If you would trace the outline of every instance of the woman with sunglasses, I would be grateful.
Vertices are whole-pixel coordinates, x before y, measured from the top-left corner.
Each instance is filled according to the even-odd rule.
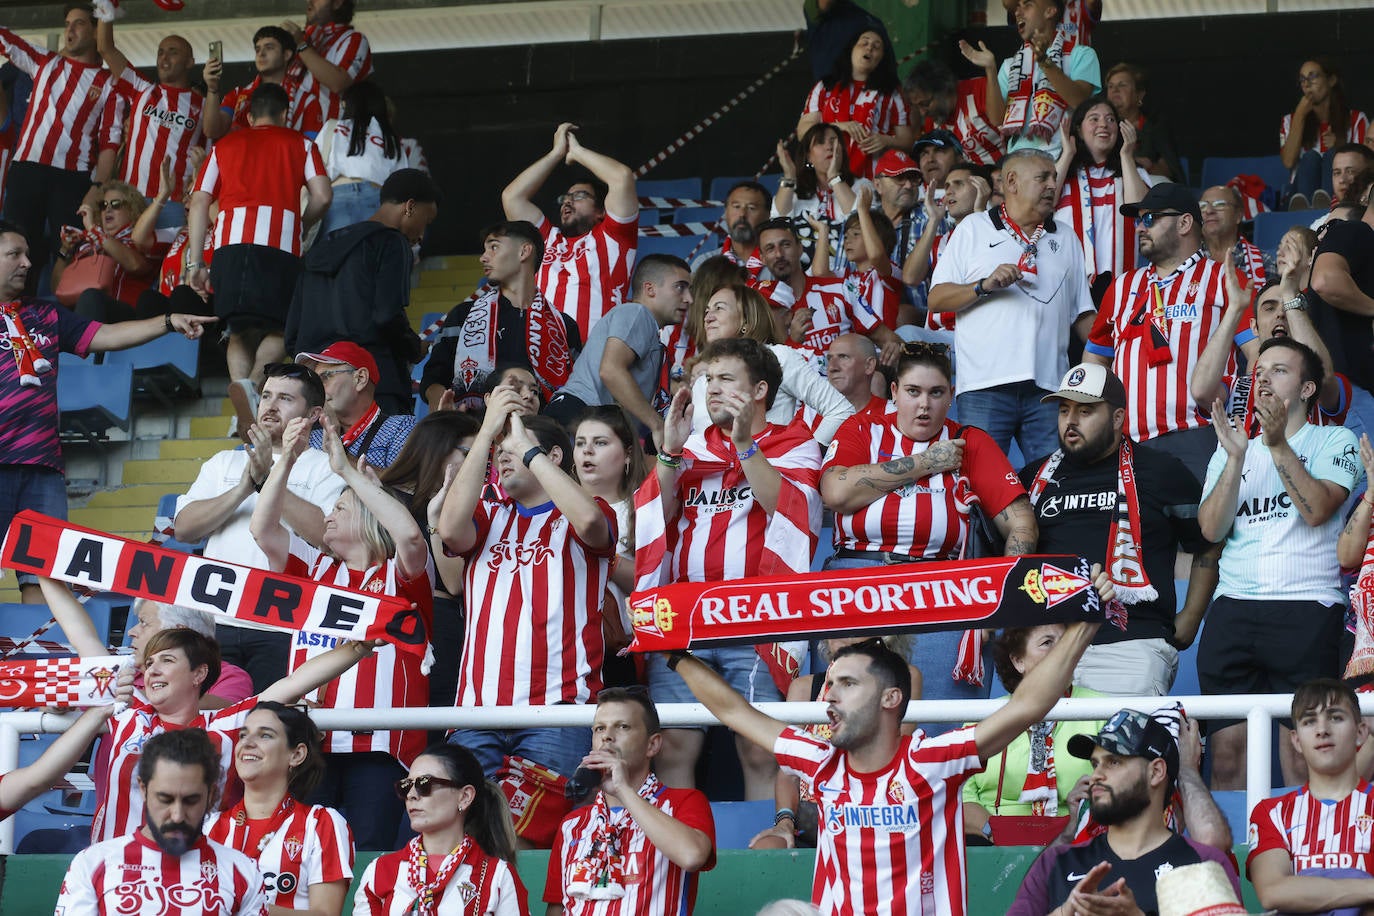
[[[895,413],[855,415],[842,426],[822,468],[821,491],[824,504],[834,511],[834,555],[826,562],[826,569],[854,569],[892,564],[961,559],[970,538],[969,509],[977,504],[1005,541],[1006,556],[1033,552],[1039,534],[1029,499],[1004,454],[984,431],[949,421],[947,415],[954,396],[952,367],[943,344],[906,343],[900,356],[892,391]],[[986,699],[990,688],[982,677],[982,631],[972,630],[962,635],[956,631],[918,634],[909,660],[921,670],[925,699]],[[926,728],[931,735],[950,730],[946,725]]]
[[[365,870],[354,898],[354,913],[370,916],[528,916],[526,893],[515,870],[515,836],[507,802],[499,788],[485,779],[481,767],[470,751],[457,745],[434,744],[416,758],[406,776],[395,784],[396,793],[403,801],[416,836],[401,849],[375,859]]]
[[[321,751],[322,735],[303,709],[263,700],[254,707],[240,728],[234,754],[235,768],[244,785],[243,799],[227,810],[210,815],[204,830],[206,838],[238,850],[255,861],[263,875],[271,913],[307,912],[316,916],[340,916],[351,880],[354,852],[351,832],[343,816],[331,808],[303,803],[322,777],[326,765]]]
[[[53,268],[51,282],[59,300],[85,318],[103,323],[113,323],[134,318],[138,297],[156,281],[157,264],[137,248],[133,241],[133,226],[146,207],[144,197],[128,183],[110,180],[101,188],[102,198],[98,204],[84,204],[77,210],[83,221],[83,228],[64,226],[60,232],[61,242]],[[99,264],[112,262],[113,272],[106,278],[88,274],[78,283],[74,272],[64,286],[62,279],[75,262]],[[82,287],[81,283],[94,283],[103,278],[103,284]]]
[[[1094,303],[1100,303],[1113,277],[1137,267],[1135,223],[1121,214],[1119,205],[1140,202],[1149,187],[1150,178],[1136,163],[1137,133],[1134,123],[1119,120],[1117,111],[1105,95],[1096,95],[1083,102],[1063,124],[1063,143],[1057,164],[1060,193],[1055,218],[1071,226],[1081,244]]]
[[[290,420],[283,435],[283,453],[274,463],[254,508],[250,529],[271,570],[311,578],[318,582],[404,598],[412,603],[427,640],[431,633],[435,570],[424,533],[406,507],[386,492],[363,462],[355,468],[332,424],[324,425],[323,445],[332,469],[347,485],[324,522],[322,550],[311,545],[283,525],[282,512],[291,468],[306,450],[312,421],[305,417]],[[359,849],[382,849],[390,847],[401,825],[401,807],[387,802],[386,788],[426,744],[424,730],[332,731],[326,746],[327,774],[314,800],[340,808],[351,823]],[[311,698],[326,708],[395,708],[426,707],[429,700],[428,666],[416,655],[388,645]],[[299,641],[292,651],[292,668],[307,664],[327,647]]]

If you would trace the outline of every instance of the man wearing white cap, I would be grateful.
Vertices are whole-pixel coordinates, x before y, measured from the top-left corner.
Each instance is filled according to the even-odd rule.
[[[313,369],[324,384],[326,420],[335,423],[346,451],[355,461],[362,454],[369,465],[379,470],[387,467],[396,460],[417,420],[410,414],[387,415],[380,408],[375,396],[380,375],[376,360],[368,350],[352,342],[336,342],[317,353],[302,352],[294,360]],[[310,448],[323,449],[323,429],[316,428],[311,431]]]
[[[1171,832],[1161,814],[1171,798],[1180,767],[1179,747],[1168,727],[1149,714],[1124,708],[1111,718],[1096,737],[1081,734],[1071,737],[1066,748],[1071,755],[1092,761],[1088,794],[1092,819],[1108,829],[1085,843],[1051,848],[1032,865],[1007,916],[1043,916],[1048,913],[1067,916],[1079,913],[1152,913],[1158,910],[1155,894],[1155,876],[1174,868],[1212,860],[1222,866],[1239,897],[1239,878],[1221,850]]]
[[[1039,524],[1038,550],[1049,553],[1074,553],[1102,563],[1116,585],[1117,595],[1129,609],[1128,629],[1102,628],[1075,671],[1075,684],[1105,693],[1124,696],[1167,695],[1177,670],[1178,652],[1172,643],[1191,644],[1217,581],[1215,550],[1202,536],[1196,518],[1202,487],[1180,460],[1159,450],[1141,449],[1124,434],[1128,401],[1122,381],[1104,366],[1086,363],[1070,368],[1057,391],[1042,399],[1057,406],[1059,448],[1047,457],[1031,462],[1020,472]],[[1187,598],[1177,619],[1173,569],[1178,549],[1195,554]]]

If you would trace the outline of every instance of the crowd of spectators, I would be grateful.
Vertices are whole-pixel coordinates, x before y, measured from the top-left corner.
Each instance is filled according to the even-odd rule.
[[[1280,747],[1287,794],[1251,817],[1249,875],[1264,904],[1295,912],[1374,904],[1367,732],[1353,687],[1374,670],[1374,541],[1371,537],[1374,403],[1374,155],[1332,63],[1303,63],[1300,100],[1280,129],[1291,199],[1331,211],[1264,252],[1246,237],[1246,187],[1188,188],[1164,118],[1144,111],[1147,73],[1132,61],[1104,69],[1091,45],[1096,0],[1003,0],[1022,44],[1007,60],[965,42],[955,49],[984,75],[960,82],[936,54],[902,75],[884,25],[848,2],[820,2],[815,82],[790,138],[778,142],[779,189],[741,180],[725,196],[719,247],[694,260],[637,252],[639,203],[633,171],[564,122],[545,153],[512,175],[480,239],[483,285],[446,315],[418,386],[429,415],[415,420],[409,374],[425,352],[405,313],[417,245],[444,202],[416,144],[396,131],[350,0],[307,0],[306,19],[257,30],[252,84],[221,92],[222,61],[195,70],[191,45],[173,34],[159,44],[155,82],[139,74],[116,47],[113,3],[68,8],[63,50],[49,53],[0,28],[0,50],[35,81],[6,181],[0,239],[0,311],[14,360],[0,365],[2,522],[24,507],[66,517],[55,417],[56,355],[128,348],[165,333],[222,333],[240,444],[209,459],[175,508],[174,535],[213,558],[406,600],[423,621],[433,651],[424,660],[383,641],[341,642],[143,601],[126,711],[89,713],[36,764],[0,782],[0,808],[16,809],[104,732],[95,827],[61,891],[66,912],[153,912],[115,875],[153,869],[183,902],[217,894],[233,912],[341,911],[356,849],[389,850],[360,876],[359,913],[528,913],[514,851],[552,847],[545,901],[553,913],[687,913],[716,854],[708,785],[698,785],[705,729],[661,726],[655,702],[703,702],[733,731],[745,798],[777,802],[753,845],[818,847],[812,902],[824,913],[969,912],[964,846],[1029,838],[1055,846],[1027,874],[1015,913],[1154,912],[1159,873],[1211,862],[1239,892],[1230,831],[1204,783],[1199,727],[1167,699],[1193,642],[1204,694],[1294,694]],[[630,591],[812,571],[821,535],[833,539],[823,567],[833,572],[969,558],[984,539],[1003,555],[1072,554],[1117,622],[830,639],[813,669],[805,638],[627,658]],[[592,728],[318,731],[293,702],[336,708],[596,706]],[[1010,697],[994,715],[967,727],[901,722],[910,698],[988,698],[995,669]],[[107,654],[84,612],[61,582],[23,576],[25,600],[47,603],[80,654]],[[1211,790],[1244,787],[1245,721],[1205,722]],[[1061,696],[1158,698],[1101,723],[1050,723],[1044,716]],[[785,727],[750,704],[784,699],[825,701],[830,721],[807,730]],[[566,166],[576,171],[548,215],[533,200]]]

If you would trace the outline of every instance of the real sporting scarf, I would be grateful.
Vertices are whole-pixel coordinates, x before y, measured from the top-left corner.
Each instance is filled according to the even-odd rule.
[[[1191,271],[1204,254],[1200,251],[1194,253],[1166,277],[1159,277],[1153,266],[1148,267],[1145,285],[1141,292],[1142,299],[1126,330],[1128,336],[1141,336],[1144,354],[1151,368],[1173,362],[1170,340],[1170,323],[1167,312],[1164,294],[1184,272]],[[1185,303],[1191,304],[1198,294],[1197,284],[1190,284],[1184,291]]]
[[[421,612],[405,599],[319,583],[306,579],[173,551],[120,538],[25,510],[14,517],[0,553],[0,566],[85,587],[198,609],[220,617],[239,619],[284,630],[317,633],[345,640],[385,639],[402,652],[425,657],[429,635]]]
[[[1106,554],[1108,558],[1107,571],[1114,584],[1118,599],[1128,605],[1158,600],[1159,593],[1150,583],[1143,560],[1137,483],[1133,467],[1133,443],[1127,438],[1123,438],[1118,453],[1117,499],[1112,522],[1109,528]],[[1064,459],[1063,449],[1057,449],[1045,462],[1028,492],[1032,506],[1036,505]]]
[[[1033,626],[1054,623],[1106,621],[1124,631],[1125,615],[1116,601],[1104,608],[1089,576],[1089,561],[1071,555],[1041,555],[907,564],[784,576],[769,576],[722,583],[677,583],[634,592],[628,600],[635,639],[630,651],[668,651],[756,642],[777,638],[808,639],[837,635],[858,636],[892,633]]]
[[[1136,248],[1135,221],[1122,217],[1117,204],[1123,200],[1123,180],[1105,166],[1095,165],[1078,169],[1066,183],[1058,207],[1058,211],[1066,211],[1075,236],[1081,240],[1086,270],[1090,282],[1100,274],[1118,275],[1134,269]],[[1096,236],[1102,230],[1094,221],[1094,205],[1099,202],[1103,206],[1109,206],[1113,214],[1111,263],[1097,264]]]
[[[1005,115],[1001,130],[1003,137],[1010,138],[1021,136],[1042,140],[1050,140],[1060,128],[1060,124],[1068,109],[1066,102],[1052,87],[1042,67],[1037,67],[1034,49],[1027,40],[1010,61],[1007,84],[1009,88]],[[1055,38],[1046,52],[1046,57],[1061,69],[1076,44],[1061,27],[1056,30]]]
[[[624,873],[626,846],[625,830],[633,820],[624,808],[612,813],[603,791],[598,791],[593,805],[589,824],[590,840],[578,847],[586,852],[574,857],[569,867],[567,893],[575,899],[595,901],[620,899],[625,896]],[[652,804],[663,788],[655,774],[650,772],[636,794]]]
[[[548,303],[537,290],[529,307],[524,310],[525,334],[530,365],[542,389],[545,402],[567,382],[571,372],[572,360],[562,314]],[[498,318],[501,297],[499,288],[491,287],[479,294],[474,301],[461,327],[454,330],[459,338],[454,359],[454,378],[462,381],[465,388],[471,390],[495,370],[497,360]]]
[[[26,659],[0,662],[0,708],[72,707],[73,708],[114,705],[115,689],[121,669],[134,663],[133,656],[102,656],[96,657],[51,659]]]
[[[1023,277],[1035,278],[1038,274],[1037,259],[1039,242],[1046,231],[1044,223],[1039,224],[1029,236],[1010,218],[1004,203],[1000,207],[1000,215],[1003,226],[1023,250],[1016,263]]]
[[[429,857],[419,836],[413,837],[406,846],[406,880],[417,893],[411,911],[418,916],[436,916],[440,903],[460,865],[468,864],[475,875],[475,882],[469,881],[458,887],[457,892],[462,898],[461,913],[486,913],[491,889],[486,881],[490,857],[486,856],[468,834],[442,861],[433,878],[429,878]]]
[[[3,318],[5,337],[10,345],[10,349],[17,366],[22,387],[38,387],[42,384],[40,376],[52,370],[51,362],[46,359],[33,340],[20,316],[21,303],[16,301],[0,304],[0,318]]]

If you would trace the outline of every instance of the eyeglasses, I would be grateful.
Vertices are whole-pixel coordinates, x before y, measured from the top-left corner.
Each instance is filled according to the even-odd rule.
[[[581,190],[559,195],[556,199],[556,203],[560,207],[569,201],[577,202],[591,200],[595,200],[595,195],[589,191]]]
[[[1215,210],[1222,210],[1233,206],[1232,202],[1223,200],[1219,200],[1211,201],[1203,200],[1198,203],[1201,210],[1207,210],[1209,207]]]
[[[436,788],[450,788],[457,789],[462,788],[462,784],[455,780],[431,775],[424,775],[414,778],[406,777],[395,782],[395,789],[398,797],[404,801],[408,796],[413,788],[418,797],[424,798],[429,797]]]
[[[119,210],[124,209],[129,205],[126,201],[118,199],[116,200],[101,201],[98,208],[102,211],[111,210]]]
[[[352,374],[356,373],[357,369],[353,367],[345,367],[339,369],[329,370],[317,373],[321,380],[329,378],[336,375],[345,374]]]
[[[1320,73],[1301,74],[1297,79],[1298,86],[1303,86],[1316,83],[1324,77],[1324,74]]]
[[[1159,219],[1167,217],[1176,217],[1184,215],[1177,211],[1156,211],[1142,214],[1136,218],[1135,222],[1139,226],[1146,228],[1152,227]]]

